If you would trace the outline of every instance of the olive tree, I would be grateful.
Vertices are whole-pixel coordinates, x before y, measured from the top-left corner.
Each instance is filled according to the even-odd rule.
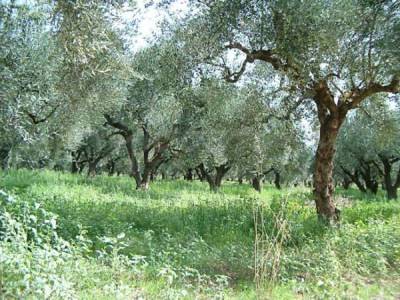
[[[190,90],[190,82],[192,75],[192,69],[183,56],[178,55],[179,50],[174,45],[174,40],[165,39],[150,47],[144,49],[135,54],[131,65],[133,69],[140,73],[141,77],[133,77],[128,83],[128,91],[126,100],[122,108],[109,113],[104,114],[107,125],[116,129],[116,133],[124,138],[128,155],[131,162],[131,176],[135,178],[137,188],[148,189],[150,179],[162,164],[169,160],[174,154],[174,142],[180,132],[184,129],[185,125],[183,112],[185,100]],[[136,153],[141,152],[141,157]]]
[[[378,187],[378,183],[381,179],[383,187],[386,191],[388,199],[397,199],[397,190],[400,186],[400,114],[398,109],[391,107],[386,99],[378,99],[373,103],[366,105],[353,116],[347,120],[339,137],[338,144],[337,168],[350,178],[362,192],[370,191],[376,194]]]
[[[200,56],[221,68],[226,81],[235,83],[242,77],[251,76],[251,64],[265,64],[269,67],[267,71],[276,75],[276,80],[282,80],[289,90],[300,93],[305,101],[310,100],[314,105],[320,126],[319,139],[315,160],[314,183],[314,195],[317,213],[322,220],[338,220],[339,211],[335,206],[333,199],[334,184],[332,175],[336,141],[340,128],[349,112],[354,109],[371,96],[378,93],[398,93],[400,77],[399,63],[400,57],[396,44],[399,39],[400,33],[399,1],[370,2],[366,1],[298,1],[278,0],[274,1],[256,0],[234,1],[191,1],[197,8],[192,19],[187,24],[187,30],[192,33],[191,39],[197,42]],[[242,61],[234,70],[231,61]],[[215,57],[226,57],[219,61]]]

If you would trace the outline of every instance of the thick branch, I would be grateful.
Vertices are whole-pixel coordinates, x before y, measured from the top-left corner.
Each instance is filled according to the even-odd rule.
[[[131,130],[126,125],[120,122],[116,121],[108,114],[104,114],[104,116],[106,120],[106,125],[109,125],[126,133],[127,133]]]
[[[352,100],[347,104],[349,109],[353,109],[357,107],[363,100],[370,96],[374,94],[383,92],[390,93],[400,93],[400,80],[398,74],[392,78],[390,83],[386,85],[382,85],[378,83],[372,83],[364,88],[360,89],[355,89],[351,90],[349,99]]]
[[[326,80],[319,80],[321,81],[315,83],[313,87],[315,94],[314,99],[317,104],[317,106],[325,107],[329,110],[330,114],[336,114],[338,111],[338,107],[334,101],[334,97],[329,88],[328,84]],[[319,112],[323,112],[325,110],[319,109]],[[322,116],[320,117],[324,117],[326,116]]]
[[[229,82],[237,82],[246,69],[247,63],[252,63],[256,60],[260,60],[268,63],[272,65],[272,67],[276,70],[282,71],[286,71],[290,68],[297,72],[296,68],[284,62],[271,50],[266,50],[262,49],[258,50],[251,50],[245,47],[241,44],[237,42],[233,42],[226,45],[226,49],[236,49],[244,53],[246,56],[245,60],[243,61],[239,71],[232,73],[229,68],[225,67],[225,73],[226,71],[225,79]]]

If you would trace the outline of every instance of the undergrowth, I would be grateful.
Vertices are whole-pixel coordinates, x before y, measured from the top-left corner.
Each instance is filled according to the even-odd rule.
[[[310,191],[303,187],[286,188],[281,192],[267,185],[259,195],[248,186],[227,182],[219,193],[210,193],[206,184],[198,182],[170,181],[154,182],[148,192],[136,191],[130,178],[99,176],[95,178],[45,171],[18,170],[0,174],[0,285],[2,298],[9,299],[202,299],[275,299],[309,298],[322,299],[368,299],[372,298],[397,299],[400,294],[400,205],[398,201],[386,201],[381,197],[363,197],[355,191],[338,191],[337,197],[348,199],[343,204],[341,226],[328,228],[318,223],[312,204]]]

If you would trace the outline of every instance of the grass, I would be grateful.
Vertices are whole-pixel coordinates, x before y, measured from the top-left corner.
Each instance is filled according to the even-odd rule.
[[[310,191],[305,187],[286,188],[281,191],[267,185],[260,195],[247,186],[225,181],[220,193],[209,193],[206,183],[178,181],[155,181],[148,192],[134,190],[134,183],[130,178],[98,176],[94,178],[54,172],[18,170],[0,174],[0,187],[4,192],[1,209],[0,274],[0,285],[3,298],[154,299],[368,299],[376,298],[397,299],[400,295],[400,203],[396,201],[387,202],[380,193],[377,197],[363,195],[354,190],[337,190],[336,198],[343,211],[340,228],[326,228],[319,224],[315,216]],[[263,273],[261,282],[254,283],[254,273]],[[258,251],[253,250],[257,239]],[[10,194],[15,201],[8,201]]]

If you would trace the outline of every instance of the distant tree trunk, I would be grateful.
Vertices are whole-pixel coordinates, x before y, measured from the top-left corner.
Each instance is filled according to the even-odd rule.
[[[257,175],[252,178],[252,186],[256,191],[261,192],[262,188],[261,177],[258,175]]]
[[[149,188],[150,181],[151,177],[151,172],[147,169],[144,170],[144,171],[140,185],[140,189],[144,190],[148,190]]]
[[[372,193],[376,195],[378,191],[378,183],[377,181],[373,179],[368,179],[370,180],[364,181],[366,182],[366,186],[368,190]]]
[[[342,187],[346,190],[348,189],[351,183],[351,181],[348,176],[344,176],[342,184]]]
[[[211,191],[215,192],[217,191],[217,187],[213,178],[209,173],[205,167],[203,163],[201,163],[198,167],[201,173],[202,178],[205,178],[209,185]]]
[[[106,124],[111,126],[119,130],[120,130],[119,134],[123,136],[129,159],[131,163],[131,169],[128,175],[135,179],[136,185],[136,189],[139,189],[141,186],[142,179],[140,174],[138,161],[135,155],[133,147],[133,131],[129,127],[122,123],[114,120],[109,114],[103,114],[106,120]]]
[[[5,146],[0,148],[0,158],[1,168],[4,170],[8,169],[9,154],[11,149],[10,147]]]
[[[163,172],[162,170],[161,175],[162,180],[166,180],[167,178],[167,174],[164,170]]]
[[[125,144],[131,164],[131,169],[129,175],[135,179],[136,185],[136,189],[139,189],[141,186],[142,179],[140,174],[138,162],[133,149],[133,132],[129,131],[123,134],[123,136],[125,140]]]
[[[241,177],[238,178],[238,182],[241,186],[243,183],[243,178]]]
[[[214,168],[216,172],[215,176],[211,175],[212,171],[206,169],[205,165],[202,162],[198,167],[200,171],[202,176],[206,179],[209,184],[210,190],[214,192],[218,191],[221,185],[223,177],[228,171],[230,168],[228,164],[228,163],[223,164],[218,166]]]
[[[227,164],[225,164],[215,167],[216,170],[215,183],[217,187],[217,188],[221,187],[223,176],[228,172],[230,168]]]
[[[115,161],[112,159],[110,159],[108,163],[108,176],[113,176],[115,172]]]
[[[71,167],[71,173],[74,174],[78,173],[79,169],[78,162],[74,160],[72,160]]]
[[[277,189],[281,189],[281,179],[280,172],[278,170],[274,169],[274,176],[275,174],[274,182],[275,186]]]
[[[72,151],[71,154],[72,159],[71,166],[71,173],[75,174],[79,172],[79,159],[81,155],[82,152],[78,150],[79,151]]]
[[[398,195],[397,194],[397,189],[399,188],[400,184],[400,165],[397,174],[397,176],[393,183],[392,174],[392,165],[400,160],[400,158],[389,158],[383,155],[379,155],[380,158],[383,165],[383,171],[380,172],[383,174],[384,181],[384,185],[386,189],[387,197],[389,200],[392,199],[397,199]]]
[[[359,177],[359,171],[357,170],[356,169],[353,173],[347,169],[342,166],[340,166],[343,171],[351,180],[358,188],[361,192],[365,193],[367,192],[366,188],[362,182],[361,181]]]
[[[80,162],[79,165],[79,172],[78,170],[79,174],[83,174],[82,173],[86,165],[86,163],[84,162]]]
[[[188,169],[187,169],[185,174],[184,177],[185,180],[192,181],[193,179],[193,170],[194,169],[190,168]]]
[[[398,198],[397,189],[396,187],[392,186],[388,189],[387,190],[387,198],[390,199],[396,199]]]
[[[88,166],[88,171],[87,175],[90,176],[95,176],[97,172],[97,167],[98,161],[96,160],[92,161],[89,161]]]
[[[203,181],[207,179],[203,176],[203,175],[199,167],[196,167],[195,170],[196,173],[199,179],[199,180],[203,182]]]
[[[378,188],[378,181],[374,178],[370,164],[372,162],[367,162],[361,159],[360,162],[361,166],[360,171],[360,173],[365,183],[366,188],[371,192],[374,194],[377,194]]]

